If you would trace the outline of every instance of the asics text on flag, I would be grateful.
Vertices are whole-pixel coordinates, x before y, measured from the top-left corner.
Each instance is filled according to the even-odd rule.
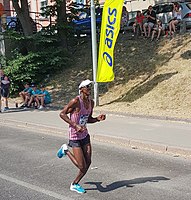
[[[106,0],[103,10],[102,21],[101,29],[100,42],[99,50],[98,67],[96,81],[99,82],[109,82],[114,80],[114,75],[113,70],[114,60],[113,56],[114,48],[116,41],[120,29],[121,13],[122,15],[123,0]]]

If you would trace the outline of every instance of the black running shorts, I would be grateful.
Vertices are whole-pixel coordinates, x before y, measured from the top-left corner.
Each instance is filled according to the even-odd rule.
[[[84,139],[80,140],[69,140],[68,146],[73,147],[82,147],[90,143],[90,135],[88,134]]]
[[[9,95],[9,89],[7,88],[3,89],[2,87],[1,92],[1,96],[7,98]]]

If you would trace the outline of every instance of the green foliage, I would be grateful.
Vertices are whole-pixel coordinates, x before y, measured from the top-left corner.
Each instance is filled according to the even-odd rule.
[[[0,56],[0,62],[1,66],[5,66],[6,60],[5,56],[1,55]]]
[[[70,53],[65,49],[71,49],[73,52],[73,43],[75,43],[75,40],[73,32],[73,28],[70,24],[66,23],[60,24],[56,23],[55,25],[51,24],[47,27],[43,27],[41,31],[27,37],[21,32],[19,32],[8,30],[5,33],[5,37],[9,44],[10,50],[7,54],[5,61],[7,67],[4,68],[5,73],[10,77],[11,81],[11,95],[17,95],[19,91],[23,88],[23,84],[26,82],[34,82],[38,84],[47,82],[49,77],[62,70],[70,65],[72,61]],[[45,16],[50,16],[50,17],[58,15],[58,8],[63,4],[63,0],[55,0],[51,6],[44,7],[42,11]],[[62,30],[62,31],[67,38],[66,44],[62,42],[63,37],[58,34],[58,30]],[[0,58],[2,60],[4,58]],[[63,47],[60,46],[63,45]]]
[[[7,66],[4,70],[6,74],[10,77],[11,81],[11,95],[18,94],[18,93],[22,88],[24,83],[27,82],[34,82],[38,84],[46,82],[47,78],[53,75],[59,70],[61,70],[69,66],[71,62],[68,52],[64,49],[60,47],[56,46],[54,46],[52,40],[46,40],[41,37],[40,36],[36,42],[36,46],[39,47],[37,51],[31,51],[26,54],[28,55],[23,55],[16,50],[14,52],[14,59],[11,59],[7,61]],[[50,42],[51,46],[46,43]],[[41,43],[42,47],[40,49],[40,45]]]

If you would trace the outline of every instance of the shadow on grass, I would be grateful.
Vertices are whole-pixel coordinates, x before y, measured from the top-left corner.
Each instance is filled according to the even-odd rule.
[[[129,82],[128,81],[136,79],[142,77],[150,77],[155,74],[158,69],[162,66],[167,64],[175,55],[179,50],[188,44],[184,41],[188,38],[185,36],[177,36],[173,41],[169,41],[169,40],[165,38],[161,38],[160,42],[151,42],[150,40],[141,38],[137,39],[131,38],[127,35],[119,35],[115,50],[115,68],[114,66],[115,79],[113,82],[107,83],[102,83],[99,87],[100,94],[102,95],[108,91],[110,87],[111,88],[116,85],[124,84]],[[171,73],[167,69],[166,73]],[[163,48],[166,46],[166,49]]]
[[[148,81],[144,83],[144,82],[137,85],[131,89],[125,94],[120,97],[121,98],[115,99],[115,100],[108,103],[101,105],[107,105],[116,102],[127,102],[131,103],[140,98],[149,92],[160,83],[171,78],[174,75],[178,73],[176,72],[172,73],[161,74],[156,76],[151,80]]]
[[[93,185],[97,187],[95,188],[96,187],[90,188],[85,189],[87,190],[97,190],[101,192],[108,192],[124,187],[134,187],[134,185],[141,184],[145,184],[143,183],[150,182],[155,183],[161,181],[166,181],[171,179],[161,176],[157,176],[155,177],[147,177],[137,178],[130,180],[117,181],[105,186],[106,187],[102,186],[102,182],[86,182],[85,184]]]
[[[185,59],[191,59],[191,50],[188,50],[182,54],[181,55],[182,58]]]
[[[127,102],[131,103],[135,101],[143,96],[149,92],[160,83],[171,78],[174,75],[178,73],[176,72],[172,73],[161,74],[156,76],[152,79],[148,81],[147,81],[149,77],[142,82],[138,84],[134,87],[118,98],[105,104],[99,105],[101,106],[108,105],[117,102]],[[41,110],[36,109],[32,108],[22,109],[17,108],[13,108],[5,112],[6,113],[16,112],[31,111],[37,110],[40,111],[55,111],[63,109],[64,103],[61,107],[58,103],[58,105],[53,105],[47,106],[45,109]]]
[[[156,72],[162,66],[167,64],[180,50],[182,48],[186,46],[190,40],[187,36],[181,36],[177,35],[176,39],[170,40],[165,38],[161,38],[160,42],[151,42],[150,40],[146,40],[142,38],[134,39],[131,32],[123,34],[119,34],[116,45],[114,54],[115,58],[114,60],[115,64],[114,70],[115,76],[115,80],[109,83],[99,83],[99,94],[103,95],[108,92],[109,89],[117,85],[122,85],[127,83],[131,80],[141,79],[143,83],[141,83],[127,91],[121,98],[120,94],[116,99],[106,104],[110,104],[114,102],[132,102],[140,98],[149,92],[161,82],[170,78],[175,74],[168,70],[162,74],[155,77],[151,80],[150,79]],[[51,92],[54,101],[54,105],[63,107],[65,105],[73,98],[78,94],[78,85],[82,80],[87,79],[92,79],[92,65],[91,44],[91,40],[88,36],[88,38],[83,38],[80,44],[75,47],[77,49],[73,55],[74,65],[60,73],[55,76],[50,85],[54,85],[54,89]],[[190,51],[182,55],[185,59],[189,59]]]

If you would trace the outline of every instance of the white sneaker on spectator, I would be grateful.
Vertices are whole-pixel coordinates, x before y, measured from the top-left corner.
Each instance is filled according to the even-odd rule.
[[[38,109],[40,110],[44,109],[44,108],[41,104]]]

